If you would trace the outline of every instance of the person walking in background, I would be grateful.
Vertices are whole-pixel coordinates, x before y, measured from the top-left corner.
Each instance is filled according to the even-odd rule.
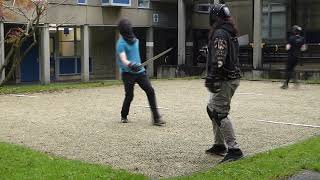
[[[132,26],[130,21],[126,19],[121,19],[118,25],[119,31],[121,36],[119,38],[116,46],[117,60],[122,78],[124,84],[125,96],[122,107],[121,114],[121,123],[127,123],[128,119],[127,117],[129,113],[130,105],[133,99],[134,95],[134,87],[136,82],[144,90],[147,96],[151,110],[152,114],[152,121],[153,125],[161,126],[167,123],[162,120],[157,107],[155,92],[146,74],[145,68],[141,66],[141,61],[139,49],[139,41],[136,37],[133,32]]]
[[[221,162],[236,161],[244,156],[238,145],[232,123],[228,116],[229,115],[231,100],[236,90],[240,83],[240,72],[238,55],[239,53],[239,44],[237,39],[238,31],[233,21],[228,7],[223,4],[214,4],[210,10],[210,23],[211,29],[209,35],[209,53],[207,65],[207,76],[205,79],[205,85],[210,92],[210,98],[207,107],[207,112],[212,122],[213,127],[214,141],[213,146],[209,149],[205,151],[208,154],[225,156]]]
[[[292,28],[292,34],[289,38],[288,42],[286,46],[286,50],[288,51],[288,59],[286,67],[286,79],[282,86],[280,87],[283,89],[287,89],[288,87],[289,82],[291,78],[294,78],[294,82],[297,83],[296,77],[294,71],[295,68],[298,62],[298,59],[301,55],[301,51],[305,51],[307,50],[307,46],[306,46],[304,37],[302,36],[301,35],[302,29],[300,26],[296,25],[295,24]]]

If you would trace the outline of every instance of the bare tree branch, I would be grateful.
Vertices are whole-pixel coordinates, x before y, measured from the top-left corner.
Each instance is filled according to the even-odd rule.
[[[14,50],[15,51],[14,54],[15,54],[14,57],[14,61],[11,68],[9,72],[5,78],[0,84],[0,86],[2,86],[9,81],[9,79],[14,75],[12,74],[16,71],[16,67],[20,64],[21,61],[20,56],[20,47],[18,48],[19,47],[15,47]]]
[[[34,9],[31,15],[30,19],[33,19],[36,11],[36,9]]]
[[[22,16],[25,16],[24,13],[22,13],[16,10],[18,8],[7,6],[8,5],[3,5],[4,9],[7,9],[13,12],[14,13],[18,14]]]
[[[12,6],[14,6],[16,1],[17,0],[13,0]]]
[[[67,23],[71,21],[74,17],[70,17],[69,19],[65,19],[65,21],[60,22],[62,23],[57,24],[56,28],[57,27],[58,27],[62,26],[62,25]]]
[[[46,16],[48,14],[49,10],[49,9],[57,7],[65,3],[67,0],[63,0],[60,2],[55,4],[56,5],[49,6],[49,4],[48,2],[48,9],[47,7],[46,12],[41,18],[42,21],[42,18]],[[50,4],[54,4],[53,3],[50,3]]]
[[[0,86],[1,86],[11,79],[14,75],[17,68],[32,49],[36,46],[37,42],[37,34],[40,27],[41,27],[40,22],[43,17],[47,15],[48,8],[56,7],[66,2],[68,0],[64,0],[57,4],[51,7],[48,7],[48,3],[43,1],[39,2],[40,1],[35,1],[27,0],[25,4],[19,2],[15,0],[10,0],[10,6],[7,2],[3,7],[1,3],[1,10],[5,10],[10,14],[12,12],[17,15],[24,17],[28,22],[21,27],[17,28],[11,28],[5,36],[5,43],[9,43],[11,47],[8,53],[6,53],[5,61],[0,67],[0,74],[3,70],[8,68],[9,71],[4,81],[0,82]],[[31,38],[33,38],[33,42],[29,45],[29,42],[27,48],[22,50],[21,47]],[[73,17],[66,20],[70,21]],[[32,7],[32,10],[29,8]]]
[[[24,59],[27,54],[28,56],[28,54],[37,43],[36,38],[34,38],[34,40],[30,46],[26,49],[21,57],[22,61]]]
[[[28,17],[24,11],[20,8],[19,7],[17,8],[20,13],[29,21],[32,19],[29,18]]]
[[[48,9],[51,8],[57,7],[65,3],[67,0],[64,0],[52,6],[48,7]],[[52,2],[51,4],[53,4]]]

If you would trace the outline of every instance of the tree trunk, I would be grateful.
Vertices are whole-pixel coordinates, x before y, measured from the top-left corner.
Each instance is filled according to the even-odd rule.
[[[25,57],[32,49],[37,43],[36,39],[34,37],[34,40],[32,44],[21,54],[21,47],[24,42],[31,37],[25,37],[21,39],[21,41],[16,45],[12,45],[12,46],[8,54],[5,59],[5,63],[0,67],[0,74],[4,69],[5,71],[5,67],[9,64],[10,60],[12,61],[12,67],[11,67],[9,72],[5,79],[1,82],[0,81],[0,86],[2,86],[8,82],[13,76],[16,71],[16,68],[20,65],[22,61]],[[10,57],[13,56],[13,58]]]
[[[13,76],[16,71],[16,68],[20,65],[21,61],[21,51],[20,47],[15,47],[14,50],[14,56],[12,66],[10,69],[9,73],[7,74],[5,78],[0,84],[0,86],[2,86],[8,82]]]

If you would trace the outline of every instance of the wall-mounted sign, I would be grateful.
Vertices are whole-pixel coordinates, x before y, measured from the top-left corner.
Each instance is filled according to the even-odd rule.
[[[159,14],[155,13],[153,15],[153,21],[154,23],[158,23],[159,21]]]

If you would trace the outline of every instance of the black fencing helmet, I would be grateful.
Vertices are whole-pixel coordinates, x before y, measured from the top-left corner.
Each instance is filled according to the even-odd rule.
[[[302,32],[302,28],[300,26],[296,25],[295,24],[292,28],[292,33],[296,34],[300,34]]]
[[[211,27],[215,22],[218,19],[216,18],[221,18],[223,19],[231,16],[231,14],[229,8],[224,4],[213,4],[210,9],[209,20],[209,21]]]

